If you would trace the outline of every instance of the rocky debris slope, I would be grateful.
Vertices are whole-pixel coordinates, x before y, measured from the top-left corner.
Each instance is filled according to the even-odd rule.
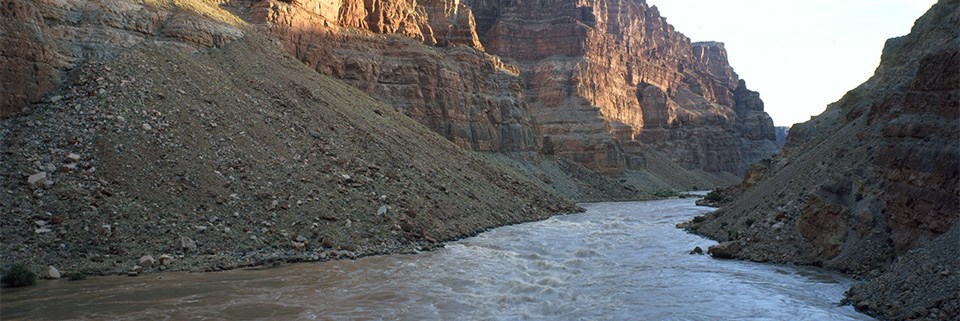
[[[960,224],[960,132],[960,24],[960,0],[941,0],[917,21],[909,35],[888,40],[874,76],[810,121],[793,126],[783,152],[774,159],[756,164],[744,179],[743,190],[733,203],[707,216],[702,222],[689,224],[690,229],[721,240],[739,243],[741,250],[734,256],[759,261],[790,262],[819,265],[872,277],[867,285],[860,287],[851,298],[858,308],[886,319],[925,315],[938,305],[941,315],[958,316],[957,305],[936,303],[944,300],[956,302],[956,292],[941,291],[934,288],[960,289],[956,278],[941,277],[939,269],[927,269],[923,258],[956,260],[956,256],[923,247],[956,239],[943,234]],[[863,303],[866,298],[898,298],[893,301]],[[919,264],[924,272],[906,272]],[[955,272],[945,264],[946,277]],[[905,289],[914,294],[897,296]],[[896,287],[888,283],[899,279]]]
[[[329,77],[319,75],[288,55],[268,38],[252,33],[216,48],[188,50],[165,39],[147,39],[105,62],[90,62],[76,68],[74,81],[55,96],[0,124],[0,168],[3,196],[0,262],[27,262],[36,267],[54,266],[64,273],[81,272],[99,274],[161,270],[216,270],[281,261],[317,260],[396,252],[411,252],[495,226],[544,218],[557,213],[577,210],[576,205],[544,190],[511,171],[472,155],[364,93]]]
[[[522,152],[528,160],[543,156],[558,156],[611,176],[624,176],[627,170],[646,170],[643,155],[656,150],[681,167],[715,180],[727,173],[741,173],[749,164],[776,152],[773,126],[757,93],[747,90],[727,62],[725,48],[719,43],[691,43],[642,1],[601,1],[578,4],[570,1],[517,3],[435,0],[421,2],[389,1],[362,3],[352,0],[322,2],[310,1],[238,0],[228,5],[255,24],[263,25],[295,56],[321,73],[340,78],[392,105],[461,146],[477,151]]]

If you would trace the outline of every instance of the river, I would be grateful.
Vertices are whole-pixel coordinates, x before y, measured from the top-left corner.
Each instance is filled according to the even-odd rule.
[[[130,277],[102,277],[79,281],[41,281],[37,286],[20,289],[3,289],[1,319],[141,319],[164,320],[209,319],[424,320],[850,320],[870,320],[866,316],[838,303],[853,281],[836,273],[814,268],[713,259],[705,255],[688,255],[694,246],[705,248],[715,242],[683,232],[674,225],[712,209],[695,206],[690,198],[659,201],[585,204],[586,213],[554,217],[547,220],[498,228],[448,245],[444,248],[416,255],[392,255],[349,260],[296,264],[261,270],[240,270],[212,273],[169,273]]]

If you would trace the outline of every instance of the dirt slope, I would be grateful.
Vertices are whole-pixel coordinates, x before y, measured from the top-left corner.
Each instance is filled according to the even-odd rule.
[[[221,269],[284,260],[311,260],[413,250],[447,240],[470,235],[493,226],[540,219],[556,213],[577,210],[576,205],[544,190],[500,166],[467,153],[437,134],[356,89],[319,74],[282,52],[273,42],[253,33],[223,46],[189,53],[162,42],[146,41],[108,62],[87,64],[80,69],[71,85],[43,104],[32,106],[30,114],[3,120],[0,127],[2,185],[3,193],[0,262],[26,262],[39,271],[52,264],[64,272],[109,273],[129,271],[143,255],[171,255],[176,261],[163,269]]]

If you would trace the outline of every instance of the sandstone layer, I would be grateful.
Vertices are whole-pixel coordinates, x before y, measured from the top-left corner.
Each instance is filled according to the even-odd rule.
[[[203,11],[211,1],[176,1],[146,5],[136,1],[103,1],[84,6],[80,1],[30,2],[44,16],[64,16],[55,27],[67,34],[59,44],[75,59],[68,84],[17,115],[0,121],[0,171],[4,200],[0,205],[0,262],[25,263],[36,270],[52,265],[64,273],[108,274],[165,270],[215,270],[282,262],[354,257],[382,253],[413,252],[500,225],[546,218],[553,214],[578,210],[575,204],[498,165],[466,151],[372,97],[336,79],[320,75],[288,55],[274,41],[246,27],[227,11]],[[158,258],[158,264],[140,264],[147,255]],[[105,9],[97,14],[84,14],[87,10]]]
[[[563,157],[607,175],[622,176],[626,170],[649,169],[642,155],[656,150],[685,169],[716,173],[741,173],[749,164],[776,152],[774,129],[756,92],[749,91],[727,62],[727,53],[720,42],[692,43],[642,1],[602,1],[579,3],[567,1],[529,2],[472,1],[468,3],[447,0],[374,2],[359,3],[355,1],[263,1],[234,1],[231,5],[253,22],[264,25],[295,56],[322,73],[340,78],[383,100],[465,148],[481,151],[516,152]]]
[[[748,90],[727,62],[727,53],[722,44],[714,42],[693,43],[667,23],[655,7],[648,7],[644,1],[613,1],[600,0],[582,2],[560,1],[518,2],[476,1],[471,3],[477,18],[480,37],[487,51],[519,64],[527,89],[527,96],[532,114],[554,146],[553,151],[604,173],[615,173],[642,165],[642,159],[634,157],[640,149],[657,150],[685,168],[717,172],[741,173],[751,163],[775,152],[772,120],[763,111],[763,104],[756,93]]]
[[[810,121],[792,127],[782,154],[754,167],[744,180],[744,191],[729,205],[707,216],[705,222],[691,224],[691,229],[722,240],[741,243],[743,250],[736,256],[759,261],[792,262],[819,265],[869,276],[885,271],[893,261],[897,267],[870,282],[902,281],[895,286],[875,284],[865,287],[882,293],[860,293],[852,298],[857,308],[884,318],[909,318],[956,319],[959,312],[957,302],[960,292],[960,261],[954,256],[945,264],[935,264],[917,275],[906,276],[906,260],[915,260],[914,252],[928,244],[944,243],[945,233],[960,224],[960,61],[960,1],[942,0],[917,21],[909,35],[888,40],[881,61],[874,76]],[[897,298],[884,302],[865,302],[868,297]]]

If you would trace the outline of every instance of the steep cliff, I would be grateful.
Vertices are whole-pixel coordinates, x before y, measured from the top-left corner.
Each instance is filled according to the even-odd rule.
[[[541,126],[544,136],[550,138],[557,153],[605,173],[615,173],[642,166],[642,159],[632,156],[642,149],[657,150],[685,168],[717,172],[741,173],[749,164],[775,152],[773,126],[757,93],[748,90],[729,65],[723,45],[715,42],[693,43],[667,23],[655,7],[648,7],[644,1],[599,1],[580,2],[560,1],[518,2],[496,1],[472,1],[480,37],[489,52],[517,62],[528,89],[527,96],[532,115]]]
[[[748,90],[729,65],[722,43],[692,43],[642,1],[599,1],[595,3],[474,1],[467,3],[446,0],[358,2],[353,0],[331,1],[248,1],[233,2],[253,23],[262,23],[284,44],[288,51],[320,72],[341,78],[389,103],[463,147],[481,151],[508,152],[537,152],[569,159],[605,174],[619,176],[632,169],[648,169],[642,155],[655,149],[686,169],[713,172],[741,173],[749,164],[775,152],[773,125],[757,93]]]
[[[375,1],[371,2],[349,1],[233,1],[232,7],[253,22],[260,24],[283,44],[287,51],[320,73],[336,77],[379,98],[464,148],[477,151],[515,152],[537,154],[540,136],[527,111],[517,67],[503,63],[498,57],[484,53],[476,35],[470,8],[452,1]]]
[[[707,216],[705,222],[691,225],[691,229],[723,240],[741,243],[743,250],[736,256],[761,261],[790,262],[821,265],[844,271],[875,274],[885,270],[891,262],[898,262],[887,275],[870,282],[900,281],[896,284],[870,285],[873,291],[852,296],[858,308],[883,317],[896,319],[912,317],[957,319],[960,308],[960,261],[954,256],[940,264],[926,264],[939,255],[950,257],[951,253],[926,254],[927,260],[917,259],[916,249],[957,239],[943,234],[960,223],[960,57],[960,0],[941,0],[917,21],[909,35],[888,40],[875,75],[812,120],[792,127],[783,152],[772,160],[754,168],[750,186],[731,204]],[[912,269],[925,271],[915,276],[897,275]]]

